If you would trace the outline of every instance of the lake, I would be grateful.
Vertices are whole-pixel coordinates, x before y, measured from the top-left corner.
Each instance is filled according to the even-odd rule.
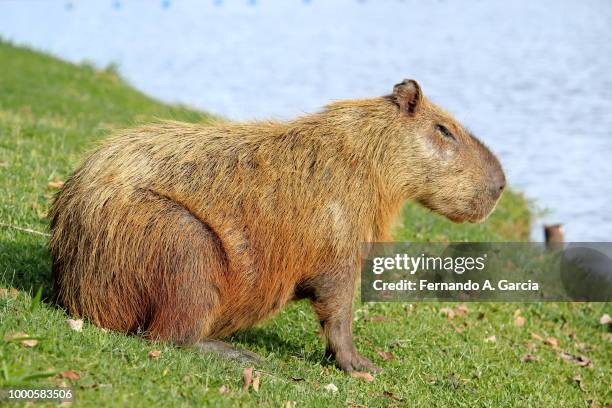
[[[179,102],[239,120],[258,118],[289,118],[305,112],[313,112],[332,99],[355,98],[388,94],[402,78],[417,78],[426,95],[449,110],[498,154],[512,186],[534,200],[535,207],[548,210],[534,223],[533,240],[542,240],[542,223],[564,222],[567,241],[612,241],[612,2],[605,0],[565,1],[454,1],[364,0],[126,1],[3,0],[0,4],[0,36],[19,44],[26,44],[75,62],[90,61],[100,67],[116,63],[120,72],[131,84],[153,96],[169,102]]]

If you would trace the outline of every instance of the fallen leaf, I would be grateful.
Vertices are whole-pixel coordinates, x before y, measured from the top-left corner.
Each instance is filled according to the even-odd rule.
[[[391,352],[383,351],[378,351],[379,356],[384,360],[386,361],[395,359],[395,357]]]
[[[70,328],[71,329],[75,331],[80,332],[82,331],[83,324],[83,320],[81,319],[67,319],[67,322]]]
[[[482,312],[480,312],[477,316],[477,320],[483,320],[485,318],[485,314]]]
[[[531,354],[525,354],[521,359],[522,362],[526,362],[539,361],[539,357],[536,356]]]
[[[545,339],[539,335],[535,333],[531,333],[531,337],[535,340],[539,341],[543,341]]]
[[[514,321],[514,325],[518,327],[523,327],[526,321],[526,319],[522,316],[516,316]]]
[[[582,367],[587,367],[591,365],[592,365],[592,361],[586,357],[585,356],[577,355],[573,355],[569,353],[563,351],[559,353],[559,355],[564,360],[572,362]]]
[[[532,351],[536,349],[536,347],[535,343],[531,342],[527,342],[526,345],[525,345],[528,350]]]
[[[295,402],[293,401],[286,401],[284,405],[284,408],[295,408]]]
[[[60,189],[64,186],[64,182],[63,181],[55,180],[57,181],[52,181],[47,184],[48,188],[55,189]]]
[[[606,314],[603,314],[599,321],[601,325],[607,325],[609,326],[612,325],[612,318],[610,315]]]
[[[148,353],[148,357],[151,359],[155,359],[161,356],[161,351],[159,350],[153,350]]]
[[[35,346],[38,344],[38,340],[29,338],[30,337],[27,333],[23,332],[17,332],[10,335],[6,335],[4,338],[5,341],[10,342],[14,341],[18,342],[24,347],[30,348]]]
[[[255,392],[257,392],[259,391],[260,383],[260,377],[261,376],[257,375],[253,378],[252,387]]]
[[[8,297],[9,292],[7,288],[0,288],[0,297]]]
[[[291,377],[292,380],[296,382],[305,381],[305,379],[300,377]]]
[[[253,367],[248,367],[243,370],[243,391],[247,391],[252,384],[253,380]]]
[[[229,393],[230,392],[229,388],[225,385],[222,385],[218,390],[218,391],[220,395],[225,395]]]
[[[581,391],[586,392],[586,390],[584,387],[584,385],[582,379],[580,375],[575,375],[571,380],[576,384]]]
[[[461,317],[465,316],[469,313],[469,309],[466,305],[462,304],[455,307],[454,311],[457,316],[461,316]]]
[[[358,378],[370,382],[374,381],[374,377],[370,374],[366,372],[356,371],[351,372],[351,374],[352,378]]]
[[[600,408],[602,407],[600,403],[596,400],[592,399],[590,399],[586,401],[589,405],[589,407],[594,408]]]
[[[495,343],[496,341],[496,336],[494,335],[492,335],[488,337],[483,340],[488,343]]]
[[[332,383],[326,384],[323,388],[327,391],[334,393],[338,392],[338,389],[336,385]]]
[[[548,337],[544,340],[544,344],[548,345],[554,348],[558,348],[559,344],[558,340],[556,338],[552,337]]]
[[[35,347],[38,343],[38,340],[34,339],[25,339],[20,342],[22,346],[29,348]]]
[[[452,323],[451,324],[452,326],[457,333],[462,333],[464,330],[464,326],[459,325],[459,326]]]
[[[9,290],[9,294],[11,298],[16,299],[18,297],[19,293],[19,291],[15,288],[10,288]]]
[[[400,402],[404,399],[391,392],[385,390],[384,392],[383,390],[383,396]]]
[[[513,315],[515,318],[520,316],[522,312],[521,309],[516,309],[513,314]]]
[[[58,375],[62,378],[68,379],[71,380],[79,380],[81,377],[78,372],[77,372],[73,370],[67,370],[62,372]]]
[[[440,313],[441,313],[446,316],[449,320],[451,320],[455,317],[455,313],[451,308],[445,307],[440,309]]]

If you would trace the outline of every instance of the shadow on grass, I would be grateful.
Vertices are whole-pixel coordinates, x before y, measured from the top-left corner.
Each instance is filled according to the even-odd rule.
[[[288,341],[280,337],[278,333],[268,328],[263,328],[255,327],[248,329],[242,330],[228,338],[228,342],[239,342],[250,348],[254,348],[265,349],[270,352],[274,352],[283,355],[297,355],[302,353],[303,349],[298,339],[293,338]]]
[[[305,360],[311,363],[318,363],[322,365],[334,364],[324,353],[325,342],[321,341],[321,347],[312,348],[313,337],[304,333],[304,336],[289,336],[268,325],[267,327],[254,327],[242,330],[232,335],[224,340],[239,347],[243,347],[252,351],[257,350],[262,351],[266,354],[273,354],[284,360],[290,357],[294,357]]]
[[[43,293],[43,298],[46,302],[52,298],[52,287],[51,260],[46,239],[38,239],[30,241],[0,241],[0,286],[5,287],[15,287],[15,288],[33,295],[42,287]]]

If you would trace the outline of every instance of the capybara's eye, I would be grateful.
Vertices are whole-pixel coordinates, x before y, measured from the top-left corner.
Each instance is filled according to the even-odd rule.
[[[444,137],[457,141],[456,137],[444,126],[437,123],[436,128]]]

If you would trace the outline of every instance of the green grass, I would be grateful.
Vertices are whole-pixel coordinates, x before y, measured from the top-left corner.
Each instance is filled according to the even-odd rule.
[[[56,386],[65,385],[74,387],[78,406],[105,404],[130,406],[231,405],[284,406],[286,401],[296,401],[298,406],[529,406],[585,406],[612,403],[610,383],[611,373],[610,332],[597,321],[604,312],[610,313],[609,304],[528,304],[486,303],[469,304],[469,314],[448,320],[439,310],[446,305],[435,303],[355,303],[355,343],[362,352],[385,369],[370,382],[348,376],[323,359],[323,341],[317,334],[317,323],[306,302],[294,303],[273,319],[235,336],[232,341],[265,357],[260,392],[242,392],[242,366],[189,350],[145,341],[138,337],[106,332],[85,322],[82,333],[68,329],[66,313],[35,297],[41,287],[44,299],[50,295],[50,263],[46,237],[0,226],[0,287],[19,289],[17,294],[0,290],[0,385]],[[0,42],[0,223],[47,231],[46,213],[54,190],[47,186],[50,181],[65,179],[89,147],[112,129],[159,118],[206,122],[209,115],[182,107],[164,105],[130,88],[111,70],[96,70],[91,67],[72,65],[44,55]],[[408,205],[395,235],[398,240],[435,241],[519,241],[528,239],[529,213],[527,202],[518,194],[508,191],[491,219],[482,225],[455,225],[414,205]],[[532,337],[532,333],[559,340],[559,349],[588,357],[593,363],[587,368],[559,358],[559,351]],[[2,338],[18,331],[37,337],[39,343],[31,348]],[[523,327],[514,326],[514,311],[520,308],[527,321]],[[56,374],[75,369],[81,379],[71,380]],[[377,351],[390,351],[396,358],[382,361]],[[322,387],[333,382],[340,391],[331,394]],[[526,352],[537,356],[539,361],[521,362]],[[147,353],[158,348],[162,353],[158,359],[149,359]],[[218,393],[223,384],[231,390],[227,395]],[[484,342],[494,334],[497,342]],[[384,315],[384,321],[370,318]]]

